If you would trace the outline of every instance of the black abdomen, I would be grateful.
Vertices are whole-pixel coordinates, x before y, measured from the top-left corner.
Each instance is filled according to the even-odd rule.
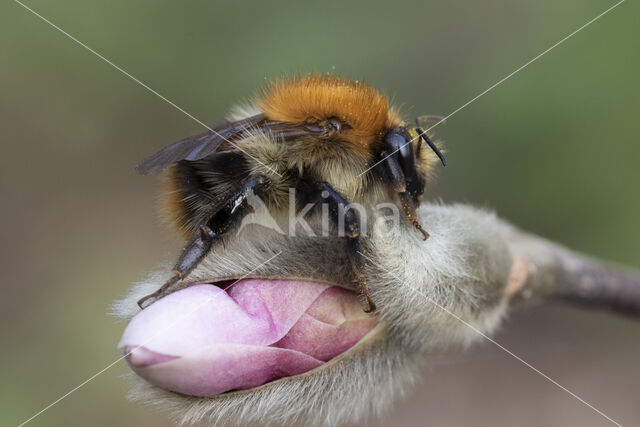
[[[206,158],[195,161],[182,160],[174,164],[169,171],[168,196],[167,202],[170,219],[188,236],[201,225],[207,222],[209,218],[232,194],[238,190],[249,175],[249,166],[242,153],[229,151],[227,152],[220,152]]]

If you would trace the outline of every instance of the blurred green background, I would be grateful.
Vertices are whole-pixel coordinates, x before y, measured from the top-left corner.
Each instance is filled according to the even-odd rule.
[[[157,218],[157,180],[134,175],[134,163],[167,143],[202,130],[199,125],[15,3],[8,0],[0,5],[0,192],[1,349],[0,360],[0,425],[17,425],[119,357],[115,347],[124,326],[107,315],[110,303],[150,269],[173,257],[179,245]],[[249,97],[269,78],[298,71],[330,72],[367,81],[387,93],[407,116],[449,113],[609,7],[613,1],[575,0],[534,2],[521,0],[457,1],[268,2],[64,1],[29,0],[25,3],[204,122],[218,123],[230,106]],[[429,190],[430,197],[490,207],[517,225],[595,256],[640,268],[639,122],[640,100],[640,5],[629,0],[436,128],[437,137],[445,140],[449,164]],[[384,419],[368,421],[370,425],[606,425],[608,421],[489,343],[435,361],[423,382]],[[640,369],[638,363],[640,324],[619,317],[551,305],[513,313],[496,340],[623,424],[639,424]],[[125,365],[122,361],[31,422],[33,426],[91,425],[108,426],[171,425],[164,414],[126,401]]]

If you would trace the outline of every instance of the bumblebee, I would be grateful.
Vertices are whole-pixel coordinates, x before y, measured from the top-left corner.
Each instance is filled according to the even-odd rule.
[[[269,83],[253,101],[251,111],[243,118],[171,144],[140,162],[135,169],[142,174],[164,173],[166,177],[166,205],[170,220],[186,238],[186,243],[172,271],[172,277],[155,292],[137,302],[143,308],[148,300],[163,297],[172,286],[185,278],[207,254],[248,212],[248,197],[255,193],[270,210],[289,209],[289,188],[304,196],[305,201],[326,200],[333,224],[343,224],[349,264],[368,312],[376,309],[369,293],[360,242],[361,232],[359,213],[348,205],[355,202],[366,206],[382,201],[398,201],[407,220],[426,240],[429,236],[417,219],[416,209],[422,198],[426,182],[438,158],[445,165],[443,154],[419,125],[410,129],[386,98],[370,85],[330,75],[309,75],[304,77],[285,78]],[[431,150],[423,149],[423,141]],[[338,212],[345,218],[339,222]]]

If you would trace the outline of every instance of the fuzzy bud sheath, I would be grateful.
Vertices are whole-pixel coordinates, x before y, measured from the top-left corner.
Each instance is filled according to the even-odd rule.
[[[201,423],[227,425],[267,424],[326,425],[361,422],[366,418],[379,416],[400,395],[411,391],[414,380],[425,375],[430,355],[445,348],[461,348],[495,332],[510,305],[529,297],[556,298],[640,314],[640,275],[612,268],[515,228],[489,212],[464,205],[424,204],[418,211],[419,219],[431,236],[427,241],[408,224],[376,216],[362,242],[370,291],[378,309],[372,316],[363,313],[354,289],[343,238],[291,237],[254,225],[226,239],[224,246],[216,247],[188,277],[185,289],[174,292],[141,311],[135,301],[157,289],[170,273],[164,270],[133,286],[126,297],[114,304],[114,314],[128,323],[120,344],[132,368],[130,398],[158,407],[182,424]],[[247,276],[231,287],[229,282]]]

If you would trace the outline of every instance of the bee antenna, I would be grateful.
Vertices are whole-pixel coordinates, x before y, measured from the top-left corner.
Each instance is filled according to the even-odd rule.
[[[437,146],[434,144],[423,129],[419,127],[416,127],[416,131],[418,132],[419,136],[419,140],[424,140],[427,144],[434,152],[437,155],[441,162],[443,166],[446,166],[446,161],[444,156]]]

